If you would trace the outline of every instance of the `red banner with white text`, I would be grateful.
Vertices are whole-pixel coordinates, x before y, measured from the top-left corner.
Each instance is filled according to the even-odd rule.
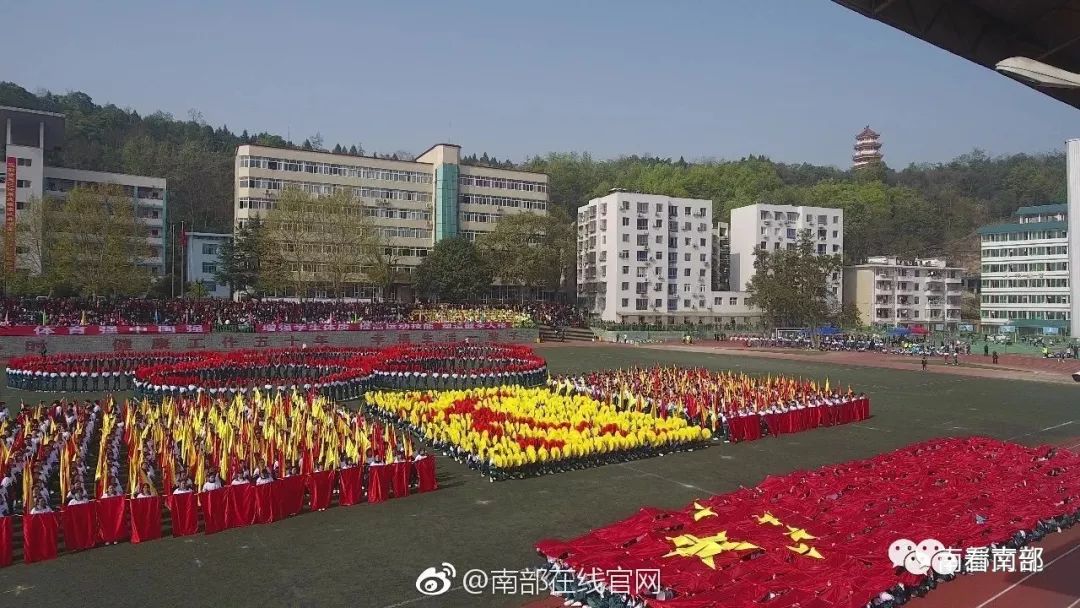
[[[501,322],[451,323],[379,323],[362,322],[358,323],[280,323],[260,324],[256,325],[256,333],[320,331],[391,331],[395,330],[408,331],[443,330],[475,330],[504,329],[512,327],[509,323]]]
[[[203,334],[211,332],[213,326],[206,324],[162,325],[151,324],[147,325],[75,325],[67,326],[37,325],[0,325],[0,336],[37,336],[114,335],[173,334]]]

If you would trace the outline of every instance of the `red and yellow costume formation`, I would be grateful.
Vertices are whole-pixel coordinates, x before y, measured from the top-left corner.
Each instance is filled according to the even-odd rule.
[[[89,410],[85,418],[75,417],[58,424],[50,411],[26,410],[13,420],[0,423],[3,436],[15,436],[11,449],[0,441],[0,462],[6,475],[23,473],[23,551],[26,562],[56,557],[58,529],[63,526],[65,546],[71,551],[129,539],[136,543],[160,537],[162,507],[170,509],[174,537],[198,533],[200,512],[207,535],[228,528],[271,522],[300,513],[307,495],[309,511],[329,508],[336,489],[339,505],[379,501],[437,489],[433,457],[416,450],[410,438],[381,423],[369,421],[323,397],[276,393],[271,397],[257,391],[251,397],[166,399],[162,403],[132,402]],[[10,562],[12,542],[10,517],[0,517],[0,566]],[[93,470],[82,464],[88,446],[98,447]],[[58,480],[61,500],[50,503],[50,483]]]
[[[672,367],[654,367],[589,373],[578,386],[572,378],[561,379],[556,385],[569,390],[585,391],[597,398],[612,401],[624,408],[648,411],[663,416],[680,415],[733,441],[755,440],[765,433],[776,435],[862,420],[869,417],[869,399],[864,395],[854,393],[850,387],[843,391],[831,387],[828,379],[823,382],[779,375],[753,376],[741,373]]]
[[[862,460],[766,478],[758,486],[698,500],[677,511],[645,507],[631,517],[569,540],[544,540],[536,548],[551,561],[545,569],[555,593],[593,605],[580,595],[579,574],[596,582],[583,592],[584,596],[603,588],[626,599],[651,607],[716,608],[864,607],[886,590],[899,604],[932,588],[945,574],[942,558],[971,547],[1011,546],[1015,562],[1023,562],[1025,545],[1080,522],[1080,455],[1048,446],[1034,448],[987,438],[938,439]],[[918,543],[923,566],[942,569],[914,575],[900,565],[913,558]],[[903,538],[912,544],[898,555],[889,552]]]
[[[517,478],[634,459],[694,446],[710,438],[710,431],[689,424],[681,418],[663,418],[647,413],[621,410],[585,395],[560,395],[548,389],[512,386],[461,391],[422,392],[379,392],[366,394],[368,408],[380,416],[402,422],[432,444],[494,479]]]

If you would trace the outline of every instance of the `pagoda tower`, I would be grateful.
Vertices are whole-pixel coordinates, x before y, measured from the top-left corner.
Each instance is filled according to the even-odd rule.
[[[883,156],[881,150],[880,135],[874,131],[867,125],[856,137],[856,143],[854,147],[853,164],[853,168],[857,168],[872,164],[881,163]]]

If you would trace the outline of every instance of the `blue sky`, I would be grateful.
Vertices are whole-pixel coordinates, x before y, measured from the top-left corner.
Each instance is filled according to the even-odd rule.
[[[483,0],[383,2],[337,0],[190,2],[36,0],[5,5],[5,33],[7,53],[0,76],[32,90],[84,91],[95,99],[147,113],[160,109],[184,118],[194,107],[211,125],[288,134],[297,142],[319,131],[328,145],[362,143],[367,150],[420,152],[434,142],[450,140],[470,151],[517,159],[553,151],[587,151],[600,158],[636,153],[699,159],[765,154],[776,160],[848,166],[854,135],[868,122],[882,134],[886,161],[893,167],[946,160],[977,147],[994,154],[1061,150],[1066,138],[1080,136],[1080,112],[1035,91],[825,0],[555,0],[532,2]]]

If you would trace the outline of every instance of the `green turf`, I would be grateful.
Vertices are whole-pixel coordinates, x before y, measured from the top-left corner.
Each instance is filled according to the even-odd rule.
[[[415,577],[425,567],[449,561],[459,569],[518,569],[539,563],[532,548],[535,541],[547,537],[569,537],[628,516],[643,506],[680,507],[697,497],[756,484],[766,475],[870,456],[923,439],[949,435],[985,434],[1033,444],[1080,435],[1080,395],[1074,386],[968,378],[949,375],[625,347],[559,346],[542,350],[554,373],[660,363],[803,375],[864,390],[872,396],[872,418],[862,423],[736,445],[719,445],[699,451],[526,480],[490,483],[457,463],[439,458],[440,491],[379,504],[332,509],[272,524],[183,539],[165,539],[140,545],[120,544],[29,566],[18,564],[0,571],[0,602],[5,606],[285,606],[434,607],[519,606],[526,602],[521,596],[471,596],[457,590],[436,598],[423,598],[414,588]],[[2,395],[10,404],[20,397],[9,391]]]

